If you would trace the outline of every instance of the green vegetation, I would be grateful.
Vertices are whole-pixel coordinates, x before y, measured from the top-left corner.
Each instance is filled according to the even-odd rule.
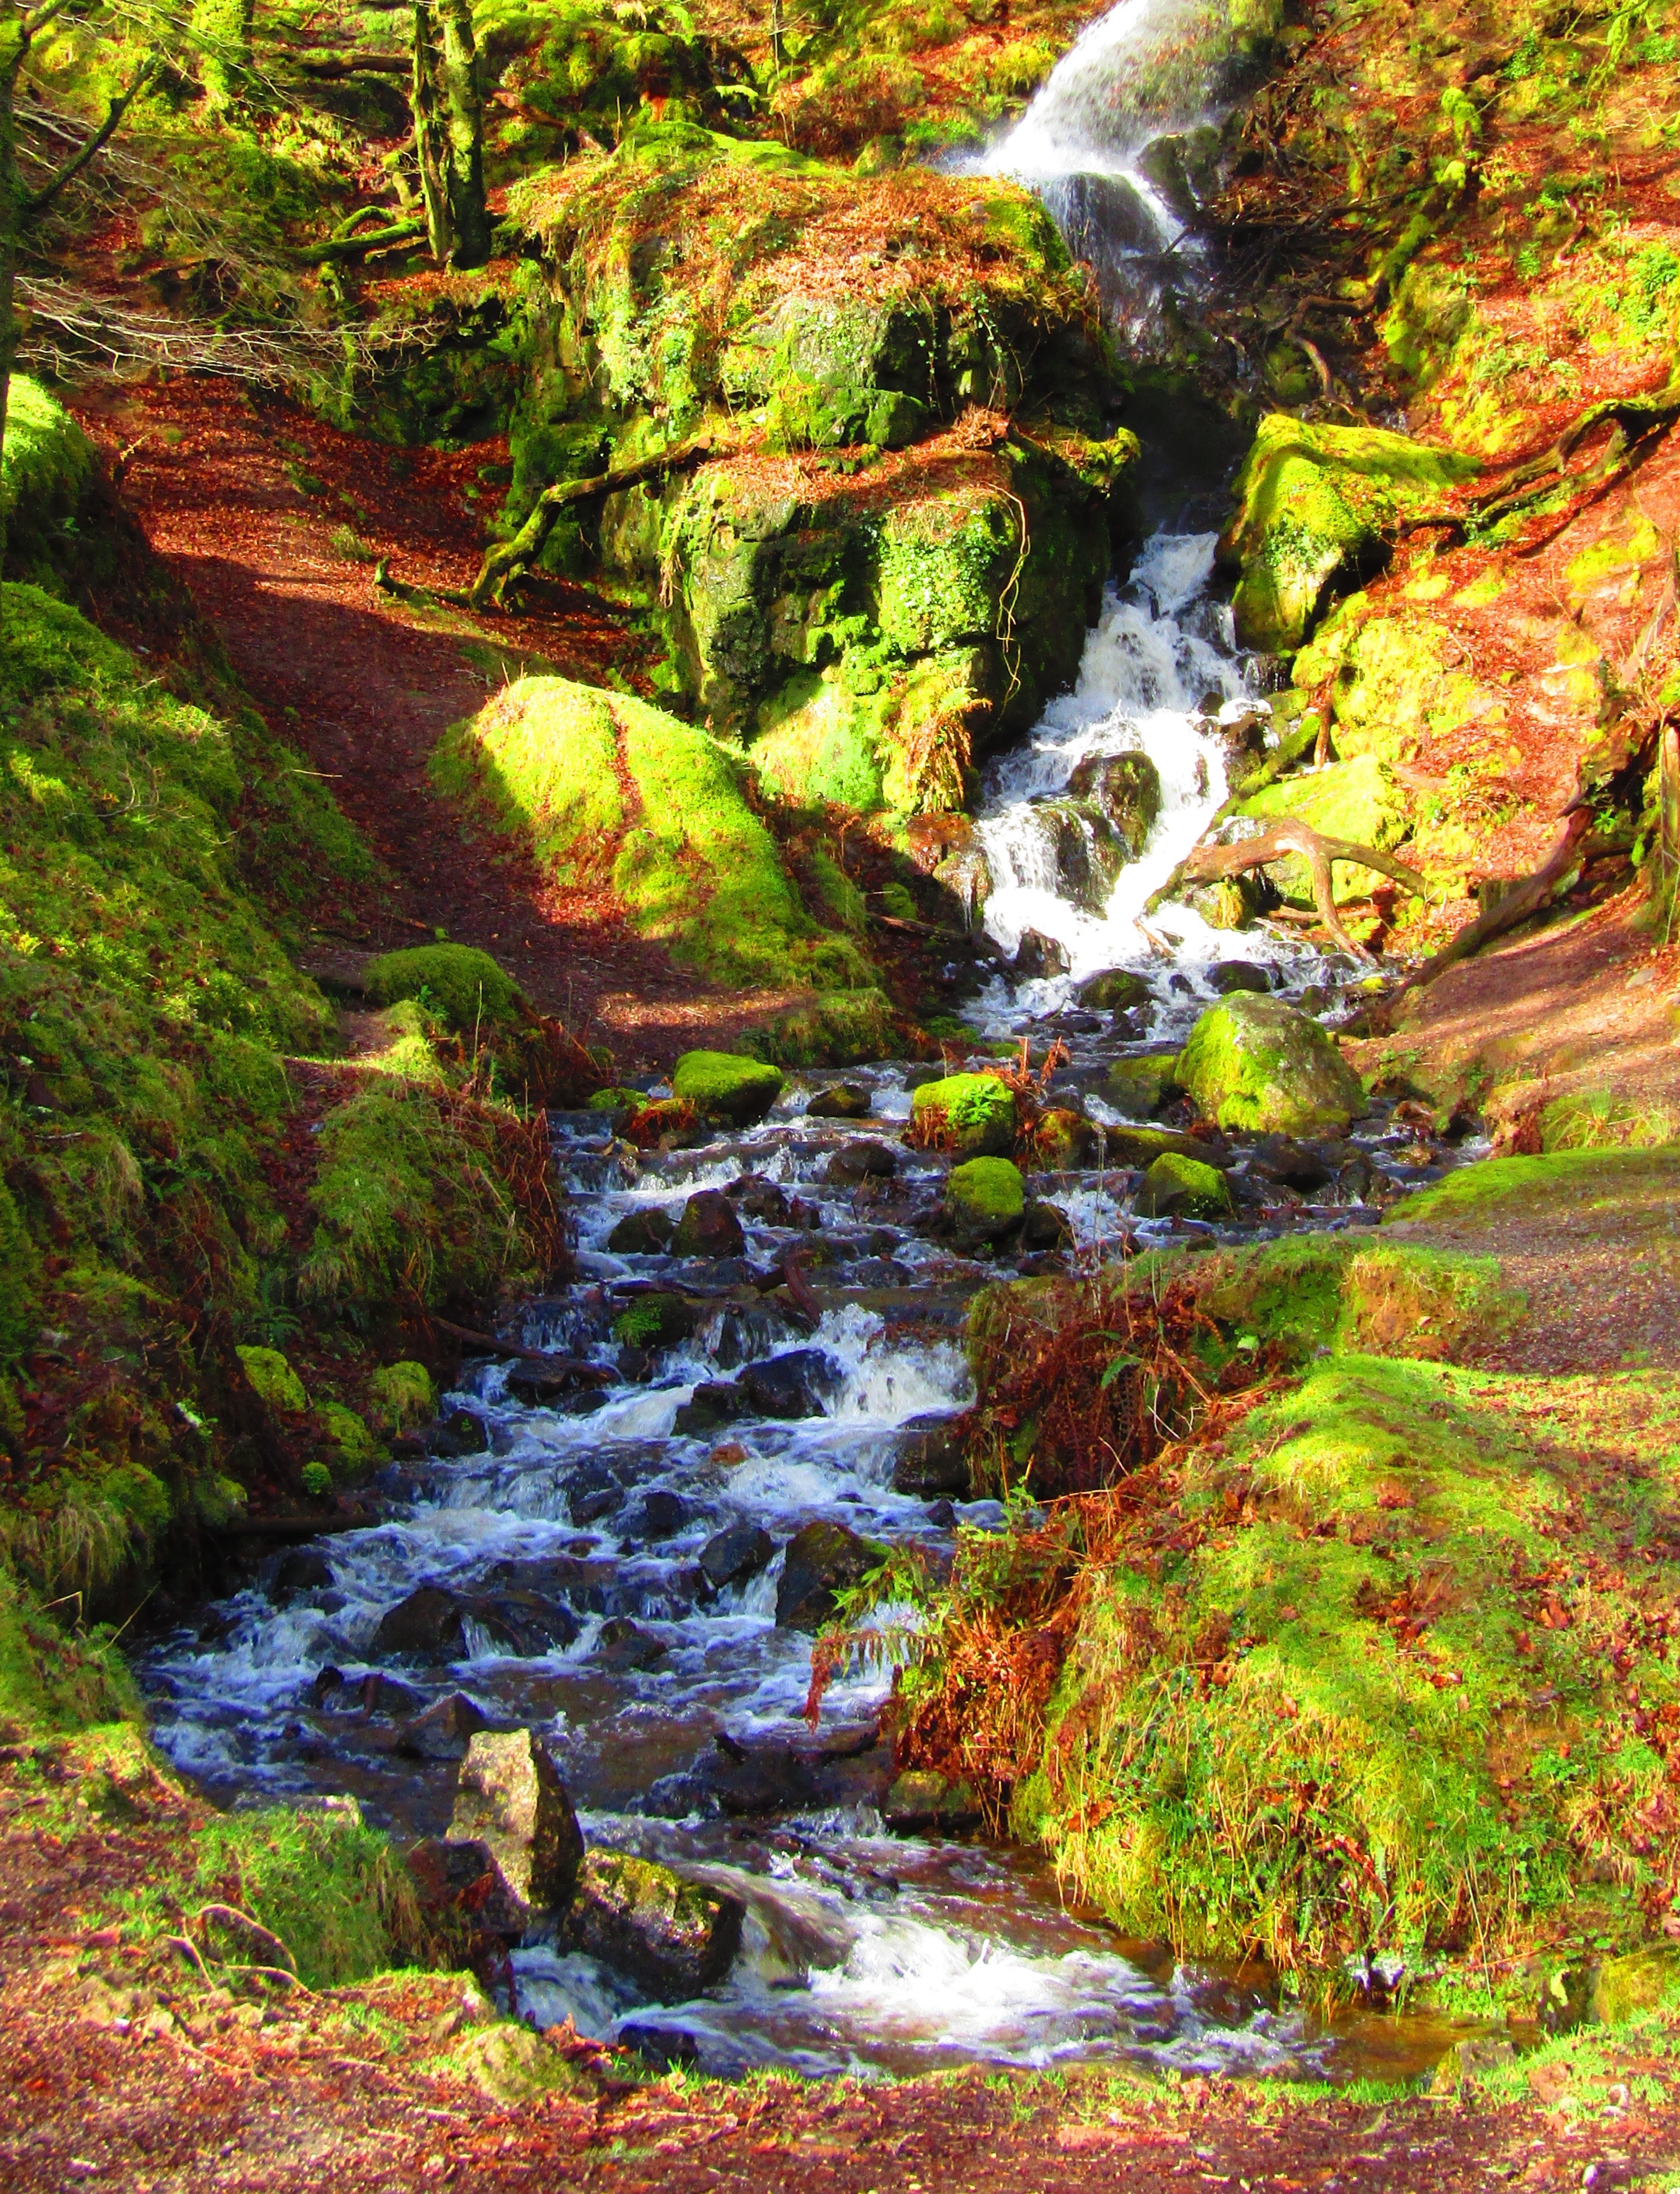
[[[702,1050],[685,1053],[678,1060],[671,1079],[674,1097],[692,1106],[701,1115],[742,1127],[751,1125],[768,1113],[784,1086],[784,1077],[776,1066],[740,1055]]]
[[[1018,1110],[1014,1093],[1000,1077],[984,1073],[966,1073],[923,1083],[915,1091],[912,1101],[912,1140],[926,1146],[948,1149],[965,1157],[1000,1157],[1012,1150],[1018,1129]]]
[[[1178,1076],[1203,1115],[1226,1129],[1293,1134],[1339,1131],[1367,1108],[1358,1079],[1342,1060],[1331,1039],[1317,1024],[1276,997],[1240,992],[1205,1012],[1197,1021],[1178,1062]]]
[[[1150,1162],[1137,1193],[1136,1208],[1140,1217],[1161,1217],[1175,1213],[1197,1218],[1216,1218],[1230,1211],[1233,1199],[1224,1175],[1215,1168],[1178,1152],[1163,1152]]]
[[[946,1181],[944,1208],[960,1244],[997,1242],[1020,1225],[1025,1209],[1025,1186],[1022,1173],[1010,1159],[993,1155],[973,1157],[953,1168]]]

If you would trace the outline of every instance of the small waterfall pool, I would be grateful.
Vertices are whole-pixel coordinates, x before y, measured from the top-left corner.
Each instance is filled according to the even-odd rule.
[[[812,1641],[777,1617],[789,1540],[817,1519],[944,1556],[957,1525],[997,1529],[997,1507],[894,1486],[911,1424],[960,1410],[971,1397],[960,1330],[973,1291],[1012,1266],[960,1255],[936,1225],[946,1161],[902,1143],[917,1069],[893,1064],[795,1076],[766,1121],[692,1147],[639,1157],[593,1113],[555,1118],[555,1159],[576,1215],[578,1278],[562,1295],[526,1307],[522,1342],[593,1364],[604,1384],[548,1393],[508,1357],[469,1363],[421,1454],[391,1466],[377,1484],[377,1522],[253,1562],[227,1597],[148,1646],[140,1665],[158,1742],[176,1764],[228,1803],[341,1793],[404,1837],[444,1830],[467,1728],[540,1727],[561,1761],[589,1840],[661,1858],[740,1897],[748,1917],[729,1979],[695,2002],[651,2006],[622,1977],[536,1934],[513,1954],[511,1997],[522,2014],[691,2056],[708,2071],[909,2071],[975,2059],[1034,2065],[1094,2054],[1194,2070],[1327,2075],[1419,2070],[1445,2046],[1432,2025],[1350,2015],[1327,2029],[1277,2007],[1260,1980],[1189,1967],[1064,1905],[1050,1869],[1034,1855],[969,1836],[891,1833],[882,1806],[893,1768],[877,1728],[886,1678],[857,1675],[830,1690],[815,1732],[802,1720]],[[1224,797],[1227,734],[1253,698],[1212,582],[1211,514],[1180,497],[1089,635],[1076,686],[988,772],[978,826],[993,884],[983,921],[1004,957],[1035,931],[1066,961],[1061,972],[992,979],[971,1008],[978,1033],[1054,1032],[1067,1048],[1052,1093],[1112,1123],[1104,1077],[1118,1054],[1176,1044],[1211,995],[1213,965],[1237,956],[1327,1012],[1363,974],[1261,931],[1231,938],[1178,905],[1144,910]],[[1184,37],[1206,14],[1195,0],[1123,0],[1067,56],[995,160],[1032,178],[1061,213],[1117,180],[1146,207],[1157,257],[1167,219],[1147,174],[1150,129],[1215,105],[1224,46]],[[1234,1237],[1373,1221],[1386,1196],[1436,1177],[1448,1154],[1378,1114],[1325,1163],[1322,1190],[1295,1193],[1238,1152]],[[1053,844],[1046,816],[1093,767],[1134,755],[1153,766],[1160,810],[1118,875],[1069,879],[1066,817]],[[1130,1213],[1138,1175],[1104,1167],[1042,1184],[1069,1220],[1075,1262],[1127,1231],[1147,1243],[1174,1229]],[[732,1255],[685,1260],[621,1228],[706,1187],[724,1191],[743,1230]],[[760,1406],[709,1424],[704,1390],[754,1368],[800,1391],[800,1415]],[[821,1322],[807,1331],[758,1285],[793,1246],[812,1255]],[[1113,967],[1144,974],[1153,1002],[1116,1015],[1079,1008],[1080,980]],[[868,1117],[847,1121],[806,1107],[840,1080],[867,1098]],[[628,1318],[656,1292],[683,1305],[674,1329]],[[1170,98],[1134,93],[1150,55],[1169,58]],[[885,1149],[886,1168],[861,1173],[845,1154],[863,1138]],[[428,1623],[389,1619],[427,1587]]]

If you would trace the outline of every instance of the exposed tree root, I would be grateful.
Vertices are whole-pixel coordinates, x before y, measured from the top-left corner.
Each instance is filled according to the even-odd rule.
[[[1323,836],[1300,821],[1286,819],[1256,836],[1230,846],[1201,846],[1191,851],[1168,888],[1170,892],[1179,882],[1214,881],[1254,870],[1289,858],[1304,858],[1308,864],[1319,918],[1339,947],[1358,956],[1374,957],[1351,939],[1340,921],[1334,901],[1332,864],[1338,860],[1372,869],[1422,896],[1426,891],[1425,881],[1418,872],[1369,847]]]

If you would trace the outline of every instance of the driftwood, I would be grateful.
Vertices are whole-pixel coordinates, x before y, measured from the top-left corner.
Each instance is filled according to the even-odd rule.
[[[1201,882],[1229,878],[1290,858],[1304,858],[1308,865],[1319,919],[1338,945],[1356,956],[1373,957],[1350,938],[1338,916],[1333,896],[1333,863],[1339,860],[1372,869],[1422,896],[1426,891],[1425,881],[1418,872],[1376,849],[1354,842],[1325,836],[1299,820],[1286,819],[1253,837],[1228,846],[1202,845],[1191,852],[1178,873],[1180,881]]]
[[[545,489],[513,539],[489,549],[468,594],[469,606],[480,610],[492,599],[498,603],[507,581],[536,560],[560,513],[570,507],[689,468],[709,459],[733,455],[741,445],[722,441],[711,433],[704,433],[660,453],[619,466],[586,479],[556,483]]]

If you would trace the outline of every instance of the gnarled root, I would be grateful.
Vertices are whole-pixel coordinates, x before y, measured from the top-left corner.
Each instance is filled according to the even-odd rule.
[[[1369,847],[1324,836],[1299,820],[1283,820],[1259,835],[1230,846],[1200,846],[1189,855],[1178,875],[1183,881],[1215,881],[1259,870],[1287,858],[1303,858],[1308,864],[1319,919],[1339,947],[1358,956],[1374,957],[1353,940],[1340,922],[1334,902],[1332,864],[1338,860],[1372,869],[1422,896],[1427,889],[1419,873]]]

